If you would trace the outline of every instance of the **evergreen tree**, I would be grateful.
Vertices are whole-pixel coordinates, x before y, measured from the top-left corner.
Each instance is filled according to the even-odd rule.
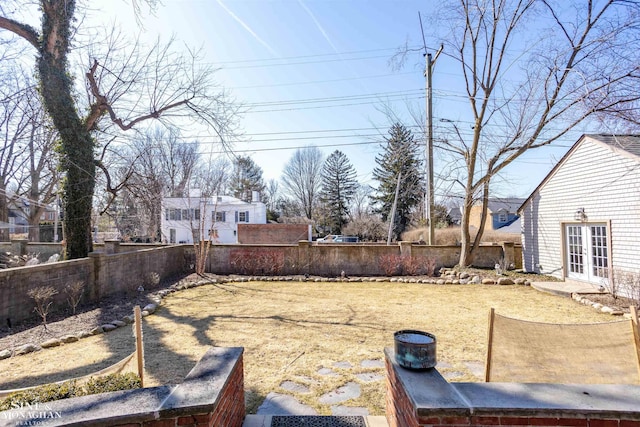
[[[331,234],[341,234],[342,228],[348,221],[349,205],[357,190],[358,186],[355,169],[348,159],[346,155],[337,149],[328,157],[323,166],[321,173],[321,185],[320,200],[324,204],[327,211],[327,225],[329,226]]]
[[[239,156],[234,159],[233,164],[233,171],[230,180],[230,189],[234,197],[238,198],[249,203],[252,199],[252,192],[256,191],[260,193],[264,192],[266,187],[262,175],[263,171],[249,156]]]
[[[399,174],[401,174],[399,191],[393,228],[393,234],[396,240],[409,225],[412,211],[423,199],[425,189],[422,172],[422,162],[418,153],[418,146],[410,130],[400,123],[395,123],[391,127],[385,140],[384,151],[375,158],[377,166],[373,171],[373,179],[379,183],[372,198],[372,202],[376,205],[375,212],[381,214],[383,221],[390,220]]]

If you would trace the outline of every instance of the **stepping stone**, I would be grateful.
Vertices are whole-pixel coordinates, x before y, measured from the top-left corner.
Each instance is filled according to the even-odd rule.
[[[331,406],[331,411],[332,415],[337,416],[368,416],[369,412],[367,408],[363,407],[358,407],[336,406]]]
[[[311,377],[300,375],[299,376],[295,376],[296,379],[301,382],[312,385],[317,385],[321,383],[317,380]]]
[[[338,368],[347,369],[351,368],[354,366],[348,361],[341,361],[339,362],[335,362],[333,365],[334,368]]]
[[[473,375],[479,377],[484,378],[485,372],[485,367],[483,363],[477,362],[465,362],[465,365]]]
[[[320,375],[327,376],[335,376],[339,375],[329,368],[321,368],[316,372]]]
[[[317,412],[310,406],[302,404],[298,400],[291,396],[272,392],[270,392],[262,403],[258,408],[256,414],[259,415],[317,415]]]
[[[280,387],[286,390],[291,392],[298,393],[306,394],[310,393],[310,390],[308,386],[291,381],[284,381],[284,382],[280,384]]]
[[[380,374],[371,372],[372,373],[366,373],[356,374],[355,377],[364,382],[372,382],[379,381],[385,378],[385,376]]]
[[[363,360],[360,364],[361,367],[366,368],[384,368],[385,364],[382,360]]]
[[[320,397],[318,401],[322,404],[333,404],[342,402],[356,398],[360,397],[361,391],[360,385],[354,382],[350,382],[335,390],[325,394]]]

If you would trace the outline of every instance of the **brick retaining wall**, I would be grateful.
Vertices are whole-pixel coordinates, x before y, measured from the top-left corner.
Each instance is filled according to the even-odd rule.
[[[491,426],[562,426],[585,427],[640,427],[640,386],[631,385],[559,384],[487,383],[448,383],[435,368],[423,371],[408,370],[397,365],[393,349],[385,349],[387,376],[387,418],[390,427],[452,427]]]
[[[230,348],[213,347],[209,349],[192,370],[179,385],[154,387],[79,397],[41,404],[39,410],[16,409],[0,412],[0,424],[8,426],[37,425],[56,426],[79,426],[96,427],[100,426],[139,427],[241,427],[245,414],[243,362],[243,347]]]

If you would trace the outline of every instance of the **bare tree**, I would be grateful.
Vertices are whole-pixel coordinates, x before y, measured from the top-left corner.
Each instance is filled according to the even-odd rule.
[[[84,77],[89,96],[87,114],[82,116],[75,94],[73,71],[69,56],[71,46],[83,21],[76,19],[80,13],[75,0],[39,0],[38,11],[32,15],[23,12],[25,6],[18,0],[0,7],[0,28],[27,42],[35,51],[36,65],[43,102],[60,136],[61,167],[66,176],[63,197],[66,216],[65,225],[67,254],[70,259],[85,257],[92,249],[91,228],[92,198],[96,181],[95,137],[99,132],[101,119],[106,118],[121,131],[126,131],[147,120],[191,120],[208,127],[223,140],[234,125],[235,106],[227,101],[226,94],[213,85],[214,70],[199,60],[198,51],[179,55],[173,51],[170,43],[164,45],[159,42],[149,48],[137,43],[124,44],[123,38],[114,35],[105,42],[111,48],[119,45],[122,49],[106,49],[111,54],[98,56],[97,48]],[[23,56],[33,56],[33,51],[24,50]],[[28,24],[35,17],[35,24]]]
[[[185,197],[193,174],[198,164],[198,142],[186,142],[180,136],[179,130],[175,128],[164,129],[160,128],[148,129],[146,134],[133,139],[132,146],[123,160],[127,163],[116,170],[114,177],[123,187],[112,194],[113,198],[121,195],[115,205],[115,211],[106,206],[102,212],[114,214],[124,220],[115,222],[123,228],[118,229],[122,235],[140,234],[156,240],[160,237],[161,207],[162,197]]]
[[[432,18],[438,22],[437,28],[449,28],[448,33],[442,35],[443,53],[459,63],[473,123],[472,131],[463,132],[456,126],[455,137],[440,145],[463,170],[457,182],[464,191],[460,265],[470,265],[482,237],[492,179],[527,151],[551,144],[588,120],[610,117],[626,117],[629,111],[636,111],[640,94],[637,90],[640,74],[637,45],[640,27],[640,4],[624,0],[565,2],[546,0],[458,0],[441,7],[439,13]],[[472,241],[469,222],[471,208],[478,200],[483,206],[480,230]]]
[[[323,156],[321,152],[317,147],[309,146],[309,147],[298,149],[284,167],[283,171],[282,182],[284,189],[296,202],[300,204],[306,218],[311,219],[315,206],[317,202],[321,184],[321,172],[323,164]]]
[[[28,236],[29,241],[40,241],[40,222],[43,215],[56,199],[56,195],[59,189],[60,174],[55,149],[58,139],[58,133],[51,122],[41,103],[35,87],[31,84],[25,92],[25,99],[23,113],[28,118],[28,133],[23,142],[25,148],[23,153],[25,157],[24,166],[15,176],[16,194],[29,202],[26,206],[21,204],[17,207],[28,220],[29,227]]]
[[[15,192],[9,193],[9,185],[26,160],[23,154],[26,147],[23,140],[27,138],[29,127],[29,118],[22,111],[25,98],[26,88],[18,87],[24,82],[10,82],[16,74],[11,70],[2,76],[2,83],[0,93],[0,128],[1,136],[0,155],[0,241],[9,241],[9,230],[8,225],[9,205],[16,196]]]
[[[267,221],[277,221],[279,216],[277,209],[277,201],[279,196],[280,190],[278,181],[274,179],[270,179],[266,184],[262,198],[262,200],[265,204],[267,209]]]

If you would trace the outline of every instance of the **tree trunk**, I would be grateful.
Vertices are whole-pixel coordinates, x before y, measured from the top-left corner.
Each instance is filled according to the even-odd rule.
[[[66,175],[63,186],[64,226],[66,242],[66,259],[85,258],[92,249],[91,225],[92,202],[95,183],[94,142],[83,120],[79,117],[73,97],[72,79],[67,73],[67,58],[70,36],[70,21],[74,14],[75,2],[70,0],[62,1],[57,0],[44,6],[47,10],[43,14],[43,25],[42,44],[37,61],[37,67],[40,79],[40,88],[45,106],[59,132],[61,143],[61,166]]]
[[[460,253],[459,266],[464,267],[471,265],[473,258],[471,238],[469,229],[470,213],[474,202],[472,193],[466,192],[463,204],[463,209],[461,223],[461,248]]]
[[[0,242],[8,242],[10,239],[10,230],[8,227],[9,218],[8,220],[8,203],[6,195],[6,187],[0,187]]]

